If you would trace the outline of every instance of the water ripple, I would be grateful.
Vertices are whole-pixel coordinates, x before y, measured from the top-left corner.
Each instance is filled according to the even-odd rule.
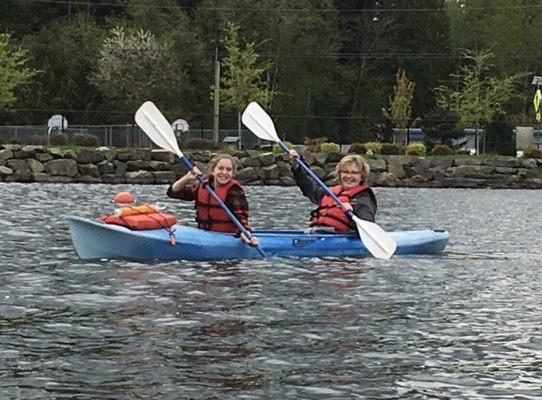
[[[1,269],[0,274],[0,398],[49,399],[63,398],[258,399],[267,398],[302,399],[508,399],[541,399],[542,337],[539,332],[542,321],[540,287],[542,272],[540,265],[542,225],[535,221],[542,199],[541,191],[379,189],[379,222],[386,229],[440,228],[451,231],[450,245],[444,255],[394,258],[388,261],[350,258],[247,260],[215,262],[173,262],[148,264],[123,261],[81,262],[75,257],[64,216],[71,214],[93,217],[112,210],[110,200],[116,191],[131,190],[140,201],[161,201],[184,223],[193,224],[193,205],[165,198],[165,186],[98,185],[0,184]],[[302,229],[311,206],[296,188],[252,188],[248,190],[255,228]]]

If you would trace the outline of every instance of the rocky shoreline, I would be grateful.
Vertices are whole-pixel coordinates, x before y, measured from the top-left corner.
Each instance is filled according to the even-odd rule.
[[[0,182],[82,183],[133,184],[168,184],[186,172],[182,164],[172,153],[161,150],[126,148],[117,149],[102,147],[94,149],[85,148],[69,149],[47,148],[43,146],[0,145]],[[489,159],[400,156],[370,155],[366,156],[371,168],[370,185],[385,187],[456,188],[542,189],[542,159],[500,158]],[[263,153],[252,151],[244,151],[233,154],[239,159],[239,168],[236,178],[244,185],[262,185],[291,186],[295,185],[286,154]],[[304,158],[318,176],[330,184],[335,183],[331,173],[344,154],[335,152],[314,154],[306,152]],[[208,151],[184,152],[202,171],[213,154]]]

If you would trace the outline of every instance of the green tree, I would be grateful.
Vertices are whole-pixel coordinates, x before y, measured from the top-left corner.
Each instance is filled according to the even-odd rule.
[[[160,40],[153,34],[147,31],[126,31],[123,27],[112,28],[111,35],[104,40],[95,72],[91,76],[91,80],[98,88],[102,95],[118,107],[119,105],[131,113],[144,101],[150,99],[159,99],[165,107],[175,105],[176,97],[180,96],[184,75],[172,50],[172,43],[166,39]]]
[[[382,111],[385,117],[391,120],[396,127],[401,128],[406,128],[411,117],[412,109],[412,103],[415,83],[409,80],[404,70],[399,69],[396,75],[396,84],[394,87],[394,93],[393,97],[390,96],[389,105],[387,109],[383,108]]]
[[[227,108],[235,110],[237,114],[239,141],[239,147],[241,150],[241,111],[252,101],[256,101],[264,104],[268,104],[274,95],[274,91],[267,88],[265,83],[262,79],[262,74],[271,67],[269,63],[258,63],[259,57],[254,48],[255,44],[252,42],[245,45],[244,50],[240,46],[240,41],[238,35],[238,26],[230,22],[226,27],[226,35],[224,42],[228,55],[221,61],[224,67],[224,71],[221,77],[221,103]]]
[[[75,13],[69,18],[62,17],[55,19],[43,26],[36,34],[28,35],[23,38],[23,45],[30,50],[32,67],[40,70],[29,89],[21,96],[21,100],[27,107],[45,111],[30,114],[26,112],[24,118],[32,118],[25,122],[36,123],[45,123],[54,110],[63,114],[71,121],[83,123],[103,123],[107,120],[98,112],[103,100],[96,88],[89,82],[88,77],[96,63],[101,42],[107,32],[95,23],[93,16],[85,12]]]
[[[10,42],[11,34],[1,33],[0,36],[0,107],[7,107],[14,103],[17,99],[15,92],[17,88],[26,83],[38,72],[27,66],[28,62],[28,52],[20,48],[10,48]]]
[[[464,57],[469,63],[461,67],[459,73],[450,76],[457,81],[457,89],[441,85],[435,89],[438,106],[443,109],[455,112],[459,115],[459,125],[464,128],[474,126],[476,138],[476,153],[479,154],[478,130],[482,124],[490,121],[495,115],[504,113],[506,104],[519,95],[515,87],[522,74],[516,75],[499,77],[489,75],[491,64],[492,53],[483,50],[479,52],[467,52]]]
[[[340,93],[343,103],[337,114],[350,117],[338,122],[343,130],[353,132],[366,130],[369,126],[381,121],[381,111],[386,105],[389,94],[395,82],[395,74],[398,68],[409,71],[410,79],[416,83],[416,95],[412,102],[413,115],[422,115],[434,106],[434,94],[431,90],[451,72],[449,59],[444,58],[450,47],[448,37],[448,23],[444,8],[444,0],[336,0],[339,16],[339,32],[342,44],[337,58],[341,67],[340,77],[342,90]]]
[[[540,60],[542,56],[542,48],[537,45],[537,38],[542,35],[542,20],[539,15],[539,2],[519,0],[496,0],[489,2],[485,0],[463,0],[459,1],[447,1],[447,12],[450,22],[450,35],[454,48],[492,51],[494,55],[493,62],[495,71],[501,74],[524,74],[522,91],[526,99],[532,97],[534,91],[528,74],[540,75]],[[530,101],[524,101],[513,104],[509,111],[509,115],[521,114],[521,123],[526,123],[527,117],[531,112]]]
[[[332,0],[262,0],[255,3],[251,0],[203,0],[198,5],[195,25],[199,28],[202,41],[208,45],[207,52],[214,55],[215,47],[219,47],[221,57],[224,53],[220,37],[228,22],[232,22],[239,26],[239,35],[247,42],[257,43],[256,49],[262,61],[269,61],[272,65],[262,77],[268,88],[277,93],[269,105],[274,114],[282,114],[276,120],[277,125],[281,127],[281,131],[288,132],[288,139],[301,143],[304,136],[317,136],[328,135],[334,141],[334,132],[337,128],[332,117],[344,102],[342,95],[345,88],[339,74],[339,67],[336,61],[336,56],[339,46],[336,13]]]

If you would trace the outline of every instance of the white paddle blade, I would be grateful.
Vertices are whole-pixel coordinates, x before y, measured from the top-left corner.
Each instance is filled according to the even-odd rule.
[[[179,148],[172,128],[167,120],[152,101],[147,101],[136,111],[135,120],[138,125],[156,145],[181,157],[183,156]]]
[[[360,237],[363,243],[368,250],[375,258],[386,259],[390,259],[396,251],[396,241],[378,225],[372,222],[366,221],[354,216],[353,219],[357,226]]]
[[[246,108],[242,115],[242,122],[247,127],[257,136],[261,139],[270,141],[279,142],[280,140],[276,132],[274,124],[271,118],[257,102],[251,102]]]

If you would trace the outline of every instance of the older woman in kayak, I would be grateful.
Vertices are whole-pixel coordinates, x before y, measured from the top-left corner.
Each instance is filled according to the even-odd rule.
[[[324,189],[300,168],[294,162],[293,171],[295,180],[305,197],[318,206],[311,213],[309,225],[317,229],[321,227],[331,227],[335,232],[345,233],[356,230],[355,225],[345,212],[352,211],[357,217],[374,223],[377,207],[377,203],[375,195],[371,188],[365,184],[370,172],[368,163],[359,155],[347,155],[340,160],[335,169],[335,174],[339,181],[338,185],[331,187],[331,191],[342,201],[342,208],[337,204],[332,197],[328,195]],[[299,154],[294,150],[290,150],[289,155],[291,161]]]
[[[246,243],[253,245],[258,245],[257,238],[253,237],[251,242],[242,232],[241,234],[225,211],[220,207],[201,183],[193,183],[197,175],[202,174],[195,166],[193,169],[176,181],[168,188],[167,195],[172,198],[189,201],[195,201],[196,217],[199,229],[239,234]],[[235,216],[247,231],[252,232],[248,222],[249,208],[243,188],[233,177],[237,169],[237,162],[230,154],[218,154],[209,161],[206,176],[207,182],[218,196]]]

